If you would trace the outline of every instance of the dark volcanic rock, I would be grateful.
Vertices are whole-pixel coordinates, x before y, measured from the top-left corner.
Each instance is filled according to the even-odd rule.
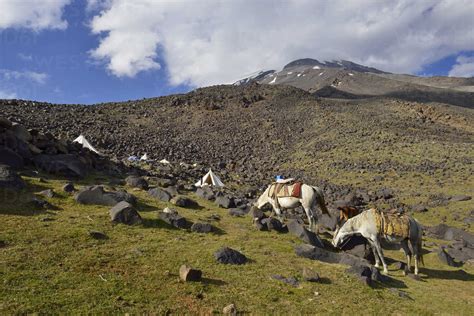
[[[22,189],[26,187],[25,183],[20,176],[17,175],[15,171],[12,170],[10,166],[0,164],[0,188],[4,188],[17,191]]]
[[[148,194],[153,197],[159,200],[167,202],[171,200],[171,195],[166,191],[162,189],[158,188],[154,188],[149,190],[148,189]]]
[[[234,199],[230,197],[224,196],[220,196],[215,199],[215,203],[220,207],[228,209],[231,208],[235,207]]]
[[[108,236],[105,234],[99,231],[90,231],[89,234],[92,238],[99,240],[103,240],[108,239]]]
[[[239,217],[245,216],[246,214],[247,213],[243,210],[239,208],[232,208],[230,209],[229,210],[229,215]]]
[[[457,202],[462,201],[466,201],[471,200],[471,196],[463,195],[456,195],[458,196],[454,196],[450,198],[450,201]]]
[[[319,274],[312,269],[307,267],[304,267],[302,273],[303,278],[305,281],[312,282],[319,282],[320,280],[320,278]]]
[[[454,259],[446,252],[444,248],[440,248],[438,251],[438,257],[441,262],[449,266],[456,267],[460,266],[460,264],[454,261]]]
[[[92,186],[90,187],[86,187],[78,192],[75,196],[75,200],[79,203],[89,205],[89,204],[98,205],[114,206],[121,201],[125,201],[131,204],[136,204],[136,198],[132,195],[124,191],[113,191],[109,192],[104,190],[103,186]]]
[[[252,206],[250,210],[249,214],[252,218],[252,219],[256,220],[260,220],[267,217],[263,211],[254,206]]]
[[[67,183],[62,187],[63,192],[71,193],[75,191],[75,187],[74,187],[73,183],[69,183],[71,182]]]
[[[185,208],[195,208],[199,207],[199,204],[195,201],[189,198],[182,196],[176,196],[169,201],[174,205]]]
[[[208,223],[204,223],[196,222],[191,227],[191,231],[199,233],[209,233],[213,231],[213,229],[212,225]]]
[[[195,281],[201,281],[202,274],[201,270],[194,269],[186,265],[182,265],[179,270],[179,275],[181,280],[185,282]]]
[[[317,247],[324,248],[324,244],[322,242],[316,234],[306,229],[303,225],[303,224],[298,223],[296,220],[292,220],[288,222],[287,226],[289,233],[290,233],[296,236],[305,242]]]
[[[131,175],[133,176],[128,176],[125,180],[127,184],[128,185],[135,188],[141,188],[139,189],[147,190],[148,188],[148,182],[144,179],[142,177]]]
[[[417,205],[412,206],[411,210],[414,212],[427,212],[428,210],[426,206],[419,204]]]
[[[77,177],[81,178],[86,175],[88,169],[86,164],[76,155],[70,154],[52,155],[40,154],[42,155],[35,156],[33,160],[36,166],[42,169],[48,173],[55,174],[67,177]]]
[[[8,165],[9,166],[13,168],[18,169],[22,168],[24,166],[24,162],[22,157],[13,151],[9,149],[4,147],[0,147],[0,164]]]
[[[274,279],[290,285],[294,287],[298,287],[299,285],[299,284],[298,280],[294,277],[290,277],[286,278],[281,275],[272,275],[271,277]]]
[[[215,198],[215,196],[211,188],[209,187],[200,187],[196,189],[195,194],[198,196],[207,200],[214,200]]]
[[[214,255],[216,259],[219,263],[228,264],[235,264],[239,265],[244,264],[248,261],[247,260],[246,256],[235,250],[227,247],[224,247],[216,251]]]
[[[341,260],[341,256],[337,253],[331,252],[322,248],[307,244],[303,244],[296,246],[295,251],[297,256],[298,256],[314,260],[317,260],[329,263],[337,263]]]
[[[110,211],[110,217],[113,222],[129,225],[142,224],[142,219],[138,212],[134,208],[131,204],[125,201],[121,201],[114,206]]]
[[[176,212],[159,212],[159,218],[170,225],[174,227],[182,229],[186,229],[189,225],[187,220]]]
[[[281,223],[278,219],[272,217],[270,218],[265,218],[261,220],[262,225],[266,225],[269,231],[274,230],[281,233],[285,233],[288,232],[288,228]]]

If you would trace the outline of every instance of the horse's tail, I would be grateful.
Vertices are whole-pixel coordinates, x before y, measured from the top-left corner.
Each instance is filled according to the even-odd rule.
[[[424,267],[425,265],[423,257],[422,241],[423,235],[423,231],[421,225],[414,219],[415,224],[416,222],[418,236],[416,244],[417,248],[418,258],[423,265]]]
[[[317,197],[317,201],[320,208],[323,214],[328,214],[326,215],[331,216],[326,206],[325,200],[321,189],[317,187],[313,186],[312,187]]]

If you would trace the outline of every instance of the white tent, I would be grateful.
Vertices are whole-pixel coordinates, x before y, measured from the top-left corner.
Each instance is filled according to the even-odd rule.
[[[224,184],[217,175],[214,174],[211,169],[210,169],[208,173],[205,175],[196,183],[195,184],[196,187],[201,187],[206,185],[220,187],[224,187]]]
[[[141,156],[140,160],[143,161],[147,161],[148,159],[148,157],[146,153],[142,156]]]
[[[170,164],[170,162],[168,160],[164,159],[163,159],[159,161],[161,164]]]
[[[99,154],[98,150],[95,149],[87,140],[83,135],[80,135],[80,136],[73,141],[73,142],[77,142],[83,146],[83,148],[87,148],[92,151],[98,154]]]

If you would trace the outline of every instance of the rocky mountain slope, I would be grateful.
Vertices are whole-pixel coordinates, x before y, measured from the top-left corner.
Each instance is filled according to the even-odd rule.
[[[387,73],[377,69],[342,60],[341,61],[323,62],[313,59],[307,58],[293,61],[288,64],[280,71],[273,71],[261,72],[258,76],[241,80],[236,84],[245,84],[251,82],[256,82],[268,84],[284,84],[300,88],[323,97],[348,99],[367,98],[378,96],[393,97],[407,101],[430,102],[438,102],[474,108],[474,78],[438,77],[421,77],[409,75]]]

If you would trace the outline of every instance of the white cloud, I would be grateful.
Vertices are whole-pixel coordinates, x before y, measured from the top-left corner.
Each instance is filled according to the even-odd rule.
[[[449,76],[456,77],[474,77],[474,56],[470,57],[461,55],[463,56],[459,56],[456,60],[456,63],[452,68],[449,73]]]
[[[90,53],[92,57],[105,62],[112,75],[132,77],[142,71],[159,68],[161,62],[166,64],[171,84],[187,83],[198,86],[232,82],[244,75],[262,69],[277,69],[292,60],[305,57],[321,59],[346,59],[392,72],[414,73],[421,70],[423,66],[451,54],[474,49],[474,0],[426,0],[422,1],[400,0],[323,1],[295,0],[280,1],[262,0],[257,1],[249,0],[222,1],[216,0],[194,1],[144,0],[109,0],[102,3],[101,11],[96,13],[90,24],[93,33],[100,35],[100,45]],[[97,5],[97,0],[91,0],[91,6]]]
[[[19,80],[28,80],[34,83],[40,84],[44,84],[48,78],[48,74],[42,73],[31,71],[19,71],[4,69],[0,69],[0,80],[6,81]]]
[[[70,3],[70,0],[0,0],[0,30],[11,27],[24,28],[28,28],[37,31],[45,29],[64,29],[67,27],[67,23],[62,17],[63,11],[65,6]]]
[[[16,93],[12,92],[11,92],[0,90],[0,99],[16,99],[17,97]]]
[[[22,53],[18,53],[18,56],[21,60],[26,61],[32,61],[33,59],[32,55],[30,55]]]

